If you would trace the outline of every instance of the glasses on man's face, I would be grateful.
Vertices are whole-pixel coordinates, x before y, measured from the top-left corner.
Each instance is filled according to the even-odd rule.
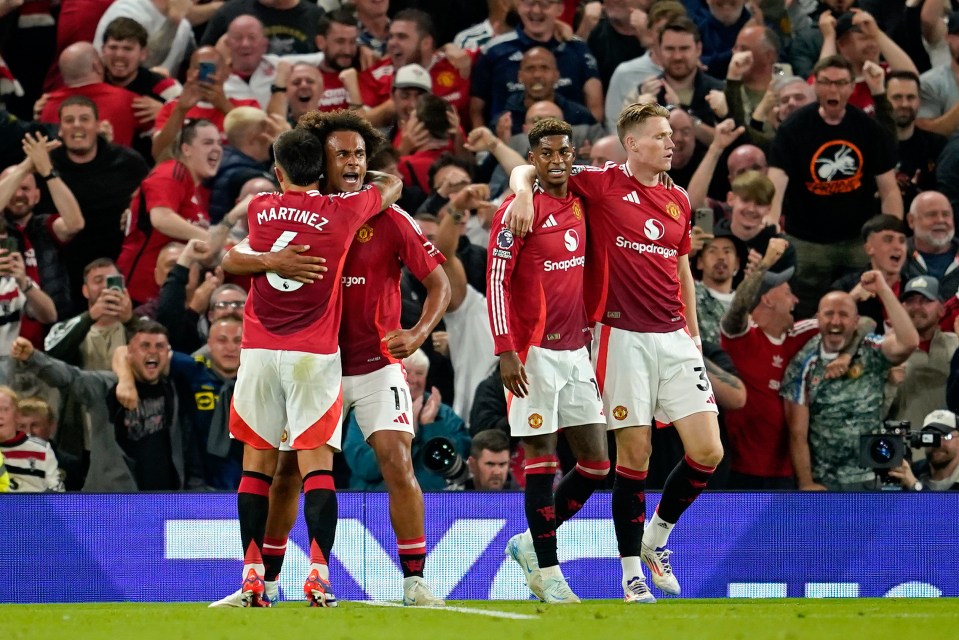
[[[847,87],[852,84],[852,81],[848,79],[844,79],[832,80],[825,78],[816,78],[815,82],[825,87],[833,86],[841,89]]]
[[[245,301],[237,300],[235,301],[219,301],[213,304],[213,308],[218,310],[222,310],[229,309],[235,310],[243,308],[245,305]]]

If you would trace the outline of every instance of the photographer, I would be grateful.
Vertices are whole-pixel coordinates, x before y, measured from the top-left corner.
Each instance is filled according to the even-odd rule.
[[[915,463],[911,466],[905,459],[900,467],[889,471],[889,476],[899,481],[905,491],[934,491],[959,490],[959,430],[956,414],[947,410],[935,410],[928,414],[923,421],[922,432],[936,434],[941,438],[940,447],[925,447],[925,459]]]
[[[422,490],[443,490],[448,486],[444,477],[428,469],[424,463],[424,450],[432,440],[441,438],[449,441],[457,453],[464,458],[469,455],[470,437],[463,420],[448,405],[444,404],[436,387],[432,388],[431,393],[425,393],[425,382],[429,367],[429,359],[420,349],[403,361],[411,394],[414,438],[411,451],[414,474]],[[351,411],[345,430],[343,453],[351,471],[350,489],[385,491],[385,484],[372,447],[367,446],[354,412]]]

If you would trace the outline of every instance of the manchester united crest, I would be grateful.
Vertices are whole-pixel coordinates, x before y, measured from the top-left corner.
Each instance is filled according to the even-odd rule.
[[[537,413],[532,413],[528,419],[528,423],[531,428],[536,429],[542,427],[543,423],[543,419],[541,415]]]
[[[628,409],[620,404],[613,409],[613,417],[617,420],[621,421],[626,419],[628,415]]]
[[[284,429],[281,436],[281,442],[285,443],[288,439],[288,430]]]
[[[851,365],[848,370],[847,375],[848,379],[855,379],[860,378],[863,373],[863,367],[861,363],[857,362]]]
[[[456,80],[456,76],[453,72],[449,71],[443,71],[438,74],[436,78],[437,84],[442,87],[447,88],[454,86]]]
[[[673,220],[678,220],[681,214],[681,212],[677,204],[673,202],[669,202],[666,206],[666,212]]]
[[[572,206],[572,212],[576,220],[581,220],[583,215],[582,208],[579,201],[575,200]]]
[[[365,224],[356,232],[356,240],[361,243],[369,242],[372,238],[374,233],[372,226]]]

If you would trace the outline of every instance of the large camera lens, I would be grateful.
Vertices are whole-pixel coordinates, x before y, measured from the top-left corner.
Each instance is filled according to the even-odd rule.
[[[424,465],[431,471],[443,475],[447,472],[455,465],[458,455],[453,445],[448,439],[441,437],[436,437],[425,444],[424,451]]]
[[[896,449],[894,443],[887,438],[881,437],[875,439],[870,448],[870,454],[873,460],[880,464],[886,464],[890,462],[895,455]]]

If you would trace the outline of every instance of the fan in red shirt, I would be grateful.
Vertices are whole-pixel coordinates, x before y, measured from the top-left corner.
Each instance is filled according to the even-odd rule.
[[[117,267],[125,277],[129,295],[136,304],[141,304],[157,295],[159,290],[154,274],[157,258],[164,246],[173,241],[184,242],[194,238],[210,243],[212,255],[216,255],[222,247],[229,230],[228,225],[220,224],[210,228],[206,209],[208,194],[200,182],[216,175],[222,153],[219,130],[207,120],[197,120],[183,127],[175,158],[158,164],[134,193],[130,205],[131,214],[126,235],[117,262]]]
[[[627,105],[617,120],[618,134],[628,154],[623,165],[609,163],[603,168],[575,167],[569,181],[569,191],[583,199],[587,223],[586,288],[587,314],[594,323],[592,356],[609,428],[616,433],[617,464],[612,499],[614,524],[623,568],[622,584],[627,602],[649,602],[654,600],[643,582],[641,562],[646,564],[658,589],[677,596],[681,589],[670,565],[667,538],[682,514],[702,491],[722,457],[715,398],[705,372],[697,326],[695,288],[688,258],[691,210],[686,192],[679,188],[669,189],[661,183],[661,174],[671,168],[673,145],[667,110],[656,104]],[[654,419],[675,425],[687,453],[666,480],[659,506],[645,529],[645,487],[651,440],[649,429]],[[510,185],[516,193],[510,226],[515,233],[525,235],[532,221],[532,169],[520,166],[514,170]]]
[[[488,255],[487,305],[496,352],[500,359],[500,375],[507,392],[508,417],[512,436],[522,438],[525,451],[525,510],[530,532],[512,537],[506,550],[523,568],[531,591],[546,603],[576,603],[580,599],[571,591],[558,565],[556,528],[578,512],[595,490],[600,488],[609,471],[604,413],[601,399],[586,347],[589,337],[583,294],[586,245],[586,224],[580,199],[568,192],[568,180],[574,156],[571,126],[565,122],[550,118],[539,121],[529,132],[530,158],[538,177],[533,189],[533,230],[523,238],[515,237],[502,221],[514,198],[508,198],[493,217]],[[553,484],[558,467],[557,440],[561,428],[577,460],[577,466],[566,474],[554,493]]]
[[[409,64],[417,64],[427,69],[431,77],[433,94],[445,99],[456,108],[462,121],[468,121],[470,82],[445,55],[437,50],[435,44],[435,32],[432,20],[425,12],[414,9],[406,9],[397,13],[390,25],[389,37],[387,45],[387,56],[377,64],[362,72],[359,77],[361,94],[365,105],[373,110],[370,117],[377,122],[378,110],[385,109],[392,113],[392,105],[386,105],[390,99],[395,71]]]

